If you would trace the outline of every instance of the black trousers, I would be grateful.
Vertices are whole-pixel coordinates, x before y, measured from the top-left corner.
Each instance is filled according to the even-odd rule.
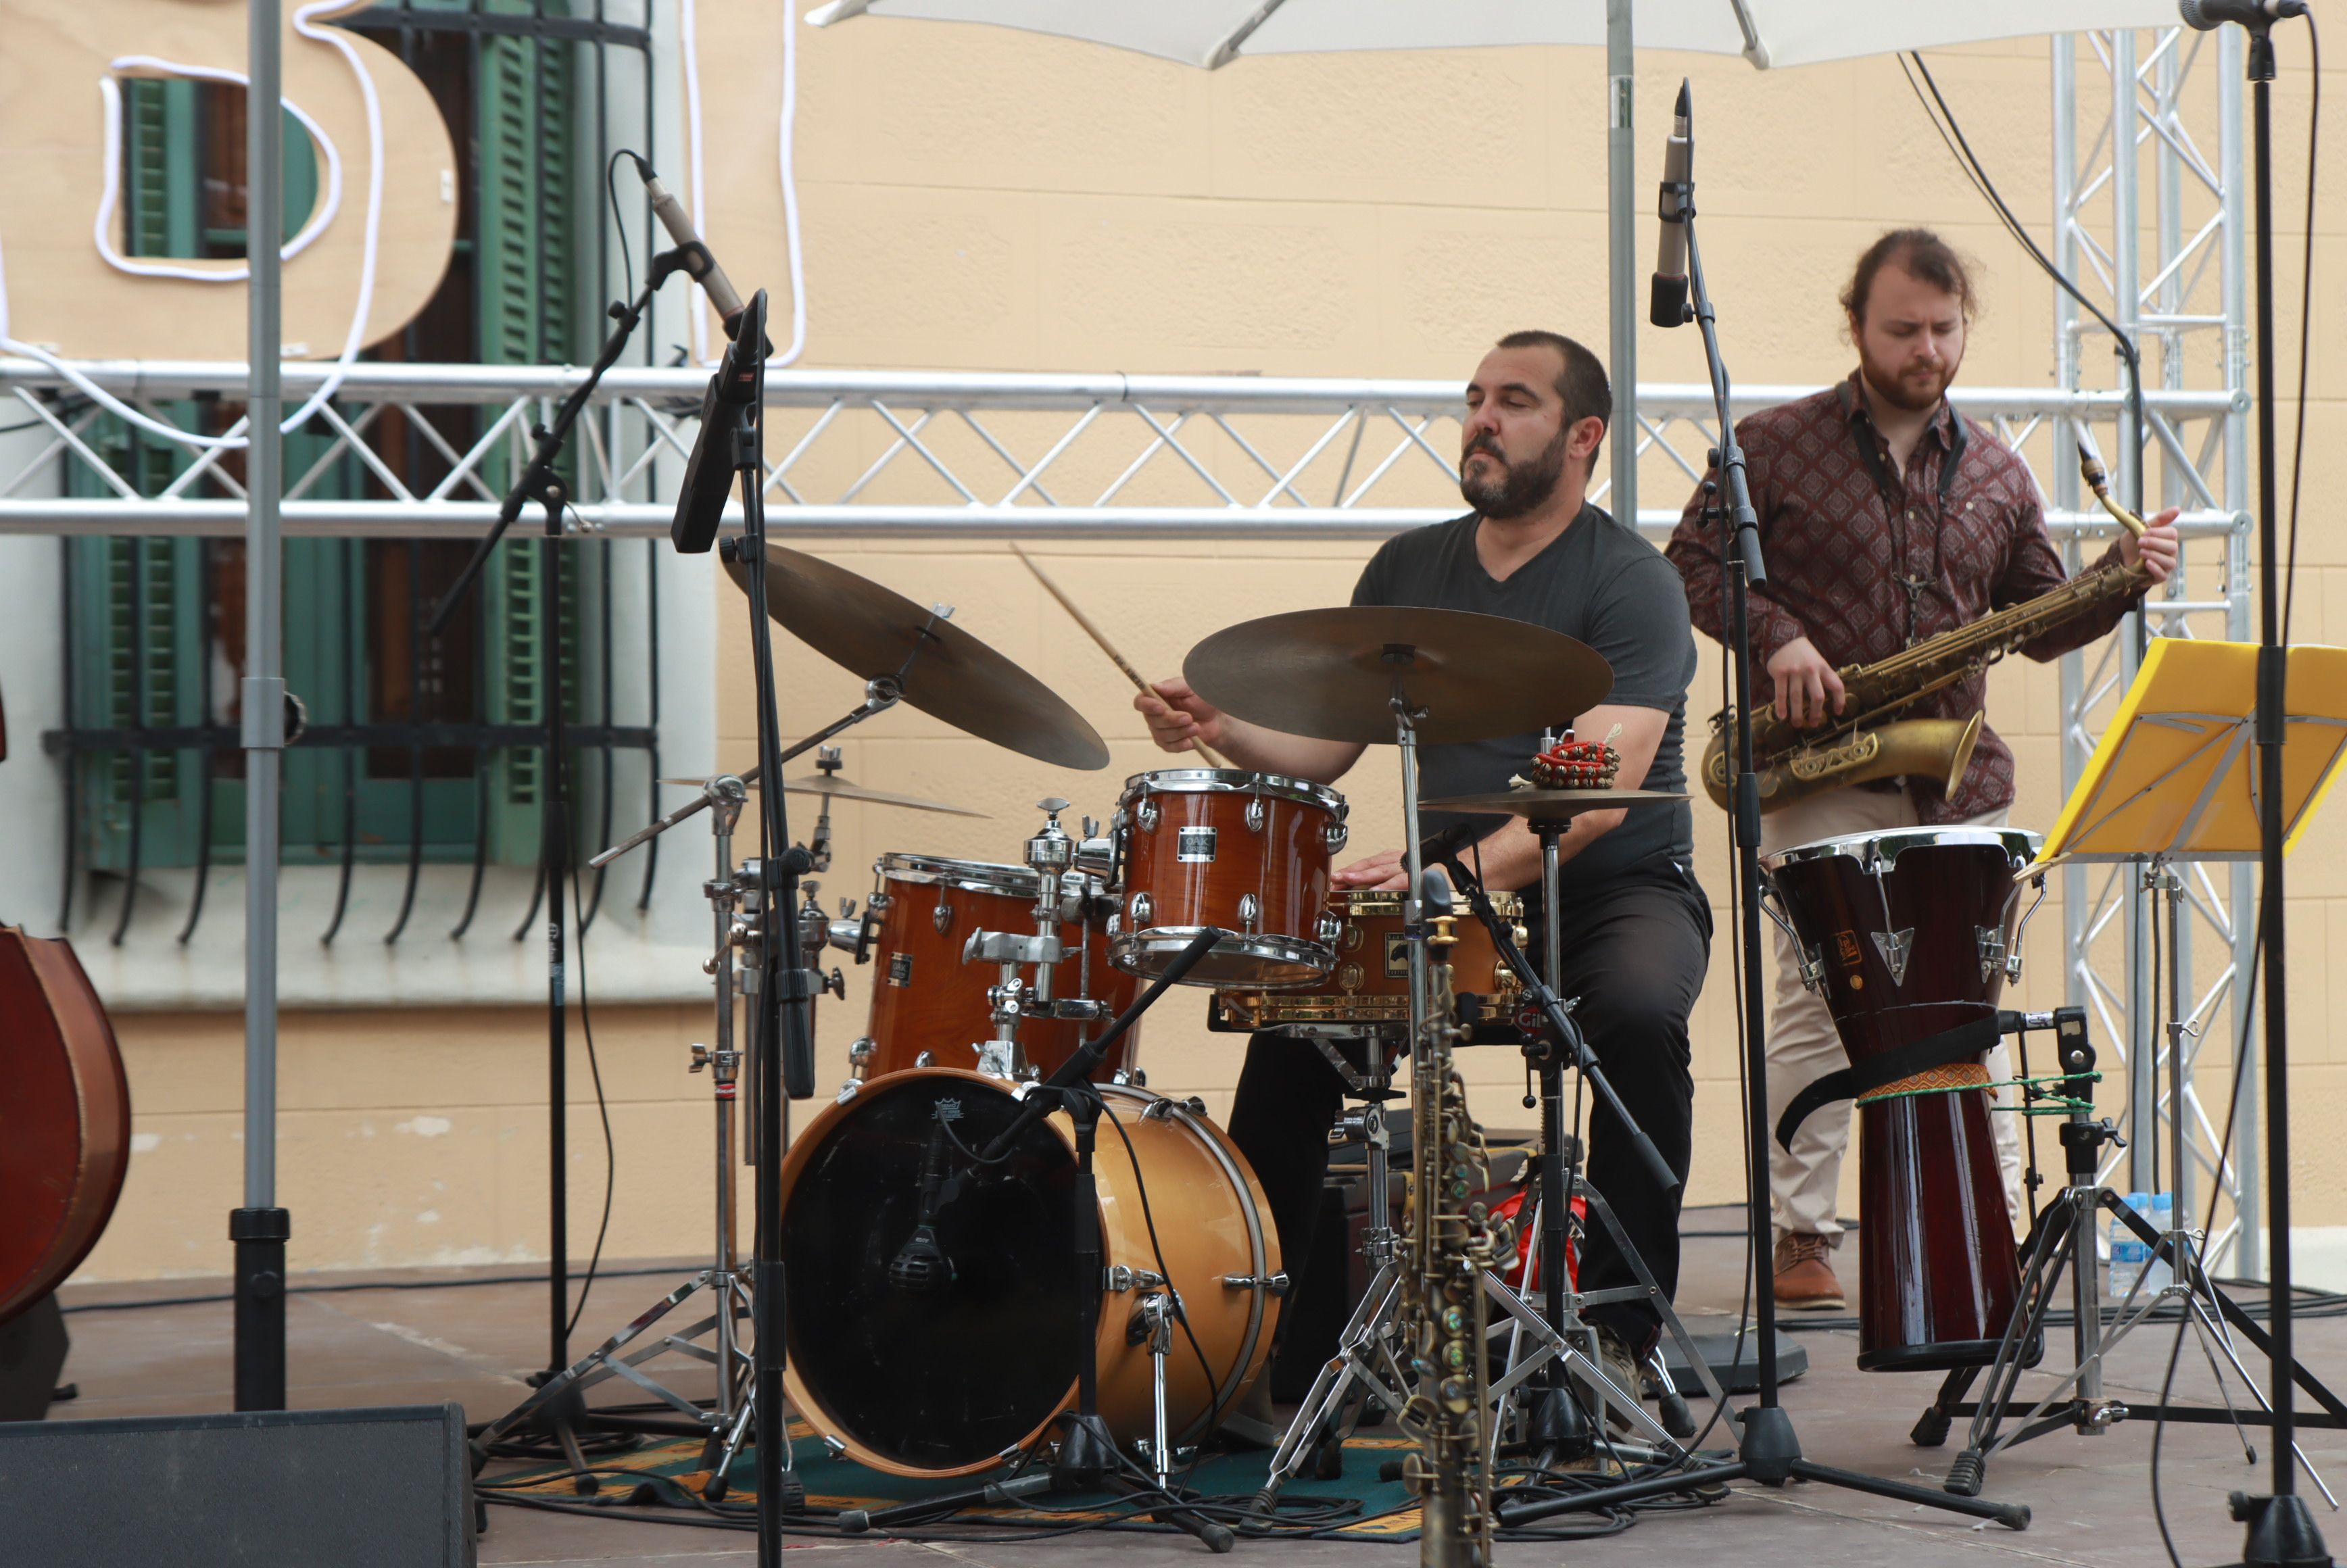
[[[1693,1090],[1688,1020],[1706,971],[1712,927],[1708,906],[1690,874],[1667,871],[1658,877],[1621,879],[1587,891],[1566,888],[1558,994],[1581,999],[1573,1018],[1630,1114],[1683,1181],[1690,1165]],[[1344,1082],[1311,1043],[1276,1031],[1252,1035],[1230,1119],[1228,1133],[1254,1168],[1270,1203],[1286,1268],[1298,1278],[1310,1249],[1328,1162],[1327,1133],[1342,1103]],[[1591,1110],[1587,1179],[1613,1207],[1627,1237],[1666,1295],[1675,1295],[1678,1271],[1678,1193],[1657,1185],[1609,1109],[1584,1094]],[[1593,1219],[1579,1266],[1581,1289],[1590,1292],[1637,1283],[1607,1231]],[[1590,1307],[1585,1319],[1607,1326],[1644,1354],[1659,1336],[1660,1317],[1642,1301]],[[1537,923],[1530,923],[1529,956],[1539,963],[1544,942]]]

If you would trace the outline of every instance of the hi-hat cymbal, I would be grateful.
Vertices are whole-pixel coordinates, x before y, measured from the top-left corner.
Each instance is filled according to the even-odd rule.
[[[1682,802],[1690,799],[1688,794],[1639,789],[1533,789],[1503,791],[1420,801],[1420,810],[1475,814],[1506,814],[1538,821],[1565,820],[1586,812],[1647,804]]]
[[[769,615],[803,641],[864,680],[903,675],[903,702],[965,732],[1040,761],[1089,771],[1106,766],[1109,751],[1092,726],[1040,681],[967,631],[892,590],[831,562],[767,544],[766,587]],[[731,562],[726,569],[738,584],[747,585],[745,569]]]
[[[1395,740],[1395,715],[1390,705],[1397,673],[1412,707],[1426,711],[1417,728],[1420,742],[1439,743],[1482,740],[1561,726],[1602,701],[1614,684],[1610,665],[1585,644],[1552,630],[1506,617],[1428,608],[1358,606],[1305,610],[1266,617],[1225,629],[1201,641],[1184,662],[1184,677],[1208,702],[1243,720],[1286,733],[1331,741],[1377,743]]]
[[[928,812],[986,818],[989,814],[920,797],[894,794],[861,785],[841,775],[815,774],[785,782],[786,794],[825,795],[839,800],[896,806]],[[671,777],[657,780],[660,784],[701,787],[708,781],[700,778]],[[745,781],[751,789],[760,787],[755,776],[746,776]]]

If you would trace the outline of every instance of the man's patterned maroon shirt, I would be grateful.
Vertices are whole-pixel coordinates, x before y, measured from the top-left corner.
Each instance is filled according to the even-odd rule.
[[[1785,645],[1804,634],[1834,666],[1875,663],[1918,641],[2042,594],[2065,580],[2033,477],[2019,458],[1977,422],[1966,420],[1954,475],[1942,497],[1941,474],[1961,418],[1944,401],[1900,475],[1866,407],[1855,372],[1847,382],[1748,417],[1737,425],[1770,582],[1750,597],[1756,703],[1774,695],[1765,662]],[[1984,726],[1966,773],[1951,797],[1933,780],[1909,778],[1920,819],[1927,825],[1959,821],[2009,806],[2014,794],[2013,753],[1996,733]],[[1717,639],[1723,635],[1725,614],[1718,532],[1702,516],[1705,497],[1699,487],[1665,550],[1685,579],[1694,624]],[[2129,606],[2120,604],[2065,623],[2022,648],[2041,662],[2093,641],[2115,629]],[[1908,717],[1963,717],[1983,708],[1986,681],[1981,674],[1921,700],[1902,712]],[[1876,453],[1879,481],[1860,453],[1861,439]]]

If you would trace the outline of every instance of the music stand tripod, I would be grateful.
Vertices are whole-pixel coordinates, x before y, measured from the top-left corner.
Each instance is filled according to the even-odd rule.
[[[1728,613],[1726,648],[1730,659],[1737,774],[1733,815],[1744,989],[1742,1005],[1747,1108],[1746,1135],[1748,1222],[1756,1239],[1769,1234],[1764,978],[1768,972],[1760,933],[1759,804],[1752,746],[1748,588],[1767,584],[1745,458],[1736,435],[1727,372],[1717,342],[1716,313],[1702,269],[1691,181],[1665,184],[1665,219],[1684,225],[1692,301],[1676,301],[1665,321],[1664,301],[1656,300],[1657,325],[1675,326],[1693,319],[1701,330],[1720,438],[1716,465],[1727,488],[1722,553]],[[1779,1403],[1774,1294],[1764,1286],[1754,1293],[1758,1401],[1741,1412],[1738,1459],[1505,1511],[1504,1522],[1513,1524],[1563,1512],[1596,1509],[1742,1479],[1778,1488],[1793,1480],[1806,1480],[1997,1522],[2015,1530],[2025,1529],[2031,1513],[2025,1505],[1986,1502],[1817,1463],[1804,1457],[1788,1415]],[[1679,118],[1691,121],[1691,92],[1683,81]]]
[[[2249,645],[2156,639],[2029,874],[2069,861],[2139,863],[2146,889],[2163,897],[2170,961],[2166,999],[2169,1075],[2171,1222],[2161,1233],[2099,1182],[2098,1148],[2116,1134],[2075,1109],[2060,1130],[2070,1181],[2032,1235],[2021,1301],[1977,1404],[1962,1401],[1977,1368],[1953,1371],[1914,1431],[1919,1443],[1944,1435],[1949,1417],[1970,1414],[1973,1423],[1945,1483],[1951,1492],[1976,1491],[1989,1455],[2066,1425],[2092,1436],[2125,1417],[2276,1425],[2271,1405],[2241,1364],[2219,1317],[2270,1358],[2275,1340],[2208,1278],[2188,1211],[2187,1064],[2193,1033],[2178,948],[2184,886],[2178,861],[2246,858],[2258,852],[2259,826],[2250,764],[2258,650]],[[2111,1348],[2170,1299],[2187,1316],[2217,1377],[2225,1407],[2129,1405],[2103,1398],[2100,1374]],[[2283,814],[2295,835],[2347,752],[2347,657],[2333,650],[2303,649],[2301,659],[2321,661],[2293,686],[2285,743],[2292,762]],[[2138,1282],[2106,1334],[2093,1250],[2096,1213],[2111,1213],[2171,1267],[2171,1283],[2147,1293]],[[2014,1406],[2024,1348],[2034,1342],[2065,1267],[2073,1277],[2074,1368],[2002,1435],[1998,1429]],[[2074,1107],[2084,1102],[2093,1059],[2081,1012],[2055,1013],[2065,1086]],[[2327,1414],[2295,1418],[2308,1426],[2347,1427],[2347,1405],[2291,1357],[2290,1376]],[[2245,1414],[2233,1409],[2217,1358],[2221,1355],[2261,1408]]]

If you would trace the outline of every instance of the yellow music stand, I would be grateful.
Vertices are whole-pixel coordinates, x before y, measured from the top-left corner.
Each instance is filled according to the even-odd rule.
[[[2068,861],[2258,859],[2260,849],[2254,727],[2257,644],[2165,638],[2157,639],[2029,872]],[[2301,645],[2288,651],[2283,767],[2285,854],[2293,847],[2347,757],[2347,649]]]
[[[2171,862],[2199,859],[2255,860],[2261,854],[2254,730],[2258,645],[2163,638],[2156,641],[2034,862],[2018,879],[2031,879],[2066,861],[2146,862],[2145,886],[2166,896],[2169,953],[2174,953],[2184,883]],[[2119,1196],[2101,1186],[2096,1168],[2106,1124],[2090,1122],[2091,1110],[2074,1104],[2062,1137],[2068,1182],[2034,1226],[2024,1272],[2024,1308],[2035,1327],[2065,1269],[2072,1279],[2074,1367],[2003,1437],[1998,1430],[2013,1408],[2025,1334],[2008,1330],[1978,1404],[1952,1408],[1973,1415],[1967,1452],[1978,1459],[2052,1427],[2047,1411],[2060,1409],[2085,1432],[2110,1419],[2102,1384],[2105,1358],[2158,1304],[2178,1296],[2212,1364],[2231,1355],[2211,1317],[2230,1307],[2200,1266],[2183,1200],[2184,1139],[2170,1137],[2172,1215],[2168,1230],[2157,1233]],[[2283,758],[2285,852],[2291,848],[2347,757],[2347,649],[2303,645],[2288,651]],[[2093,1233],[2103,1210],[2118,1219],[2171,1265],[2172,1284],[2147,1291],[2140,1278],[2107,1330],[2103,1322]],[[2186,978],[2172,960],[2167,967],[2171,1106],[2182,1108]],[[2091,1067],[2093,1055],[2081,1032],[2062,1049],[2065,1070]],[[2140,1419],[2157,1409],[2129,1399],[2129,1412]],[[2266,1400],[2243,1372],[2240,1378],[2262,1406]]]

